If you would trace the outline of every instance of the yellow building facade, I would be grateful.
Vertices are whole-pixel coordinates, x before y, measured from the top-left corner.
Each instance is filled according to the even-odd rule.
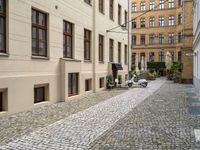
[[[193,29],[192,11],[193,1],[191,0],[184,1],[180,0],[146,0],[140,1],[136,0],[132,0],[132,9],[131,13],[132,23],[132,63],[135,63],[135,55],[139,55],[139,63],[143,55],[147,61],[165,62],[166,52],[170,52],[172,56],[172,61],[183,61],[183,72],[182,76],[185,82],[191,81],[193,72],[192,71],[192,56],[189,55],[192,53],[192,27]]]

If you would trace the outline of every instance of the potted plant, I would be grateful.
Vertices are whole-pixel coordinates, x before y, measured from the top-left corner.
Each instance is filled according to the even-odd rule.
[[[174,83],[181,83],[182,78],[181,73],[180,71],[176,71],[173,76]]]
[[[106,85],[107,89],[111,89],[111,85],[113,85],[113,79],[112,75],[107,75],[106,78]]]

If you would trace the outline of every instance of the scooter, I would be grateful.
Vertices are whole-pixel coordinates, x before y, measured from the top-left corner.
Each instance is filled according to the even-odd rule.
[[[146,88],[148,84],[148,81],[145,79],[140,79],[137,81],[135,80],[136,76],[135,74],[131,79],[127,81],[127,85],[130,87],[137,86],[141,87]]]

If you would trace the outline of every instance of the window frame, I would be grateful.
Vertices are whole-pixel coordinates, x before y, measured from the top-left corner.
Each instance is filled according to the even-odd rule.
[[[124,45],[124,64],[127,65],[128,63],[128,46],[126,45]]]
[[[132,12],[136,12],[137,10],[137,4],[136,3],[132,3]]]
[[[114,40],[113,39],[109,39],[109,60],[110,62],[114,62]]]
[[[68,97],[70,97],[75,96],[79,94],[79,73],[68,73]]]
[[[162,27],[164,26],[164,16],[159,16],[159,26]]]
[[[85,91],[88,92],[92,90],[92,79],[90,78],[91,79],[86,79],[85,82]]]
[[[104,14],[104,10],[105,12],[104,7],[104,0],[99,0],[99,12],[103,14]]]
[[[168,19],[169,25],[170,26],[174,26],[175,25],[175,21],[174,16],[170,15],[172,16],[169,16],[169,21]]]
[[[89,61],[91,61],[91,31],[87,29],[84,29],[84,60]],[[87,47],[88,46],[90,47]]]
[[[99,62],[104,62],[104,36],[100,34],[99,35]]]
[[[122,7],[119,3],[118,5],[118,24],[121,25],[122,23]]]
[[[145,11],[146,9],[146,3],[145,2],[141,2],[140,5],[140,11]]]
[[[63,22],[63,57],[66,58],[73,58],[73,24],[70,22],[64,20]],[[67,50],[66,50],[68,46],[67,47],[68,44],[64,42],[66,42],[66,38],[69,37],[71,38],[71,44],[70,42],[71,48],[69,57],[67,54]],[[67,24],[69,24],[71,27],[70,32],[72,33],[69,33],[65,30],[64,29],[66,29]]]
[[[32,9],[32,16],[34,11],[36,12],[36,23],[33,23],[33,18],[31,23],[32,25],[32,56],[47,57],[48,53],[48,49],[47,45],[48,41],[47,36],[48,29],[47,18],[48,16],[46,15],[48,14],[40,10],[33,8]],[[40,46],[39,48],[40,41],[41,43],[39,36],[39,30],[41,30],[45,31],[45,41],[42,41],[43,42],[45,43],[45,50],[43,55],[41,54],[40,53]],[[39,22],[39,14],[40,14],[44,15],[45,19],[45,26],[40,25]],[[34,39],[33,36],[33,31],[34,27],[36,30],[36,38]],[[35,39],[36,45],[35,50],[33,50],[33,39],[34,41]]]
[[[3,12],[0,12],[0,18],[2,18],[3,22],[3,33],[0,33],[3,37],[2,39],[3,41],[2,40],[3,47],[4,48],[0,49],[0,53],[7,53],[7,47],[6,42],[7,44],[7,38],[6,40],[7,36],[7,30],[6,32],[7,28],[6,26],[7,18],[7,4],[6,0],[3,0],[3,4],[4,4],[3,8],[4,8]]]
[[[121,42],[118,42],[118,63],[121,63],[121,49],[122,45]]]
[[[110,0],[109,3],[109,18],[112,20],[114,20],[114,0]]]

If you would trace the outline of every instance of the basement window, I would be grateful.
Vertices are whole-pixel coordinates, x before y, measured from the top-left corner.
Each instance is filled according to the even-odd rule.
[[[34,103],[38,103],[43,102],[48,100],[48,94],[49,86],[47,85],[42,85],[44,86],[40,85],[35,85],[34,90]]]
[[[7,94],[6,90],[1,90],[0,88],[0,112],[8,111],[7,110]]]

